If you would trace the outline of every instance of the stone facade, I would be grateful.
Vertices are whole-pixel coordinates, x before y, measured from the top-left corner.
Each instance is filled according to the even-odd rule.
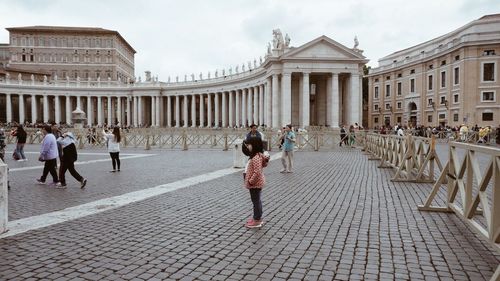
[[[397,124],[413,126],[417,125],[434,126],[442,125],[457,126],[461,124],[485,126],[497,126],[500,119],[500,83],[498,74],[500,63],[500,13],[483,17],[447,34],[423,43],[394,53],[379,60],[379,67],[371,69],[368,76],[369,82],[368,123],[370,128]]]
[[[123,37],[116,31],[99,28],[40,26],[30,26],[28,27],[17,27],[7,28],[10,34],[10,43],[8,47],[10,54],[9,67],[26,71],[41,72],[48,72],[53,79],[65,80],[68,78],[72,80],[103,80],[121,81],[134,80],[134,57],[135,51]]]
[[[362,115],[362,67],[367,61],[358,48],[348,48],[324,35],[299,47],[290,47],[290,37],[282,38],[280,30],[275,30],[273,46],[269,45],[266,59],[243,66],[238,70],[214,74],[211,78],[204,79],[200,74],[199,80],[193,75],[188,79],[160,82],[147,72],[145,81],[125,85],[108,81],[25,81],[12,78],[0,83],[0,122],[42,122],[71,123],[70,114],[77,107],[85,111],[91,125],[117,124],[132,126],[181,127],[234,127],[247,126],[253,123],[270,127],[281,127],[288,124],[304,128],[311,126],[326,126],[337,128],[342,124],[361,123]]]

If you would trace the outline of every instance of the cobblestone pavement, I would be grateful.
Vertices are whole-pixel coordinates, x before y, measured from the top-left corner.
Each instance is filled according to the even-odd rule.
[[[296,152],[296,168],[293,174],[279,174],[280,162],[274,160],[266,170],[267,182],[263,195],[265,225],[260,229],[247,230],[242,226],[251,213],[251,203],[248,191],[242,188],[241,174],[237,173],[212,181],[185,188],[109,211],[0,240],[0,280],[34,280],[39,279],[62,280],[248,280],[488,280],[500,262],[500,257],[491,246],[481,240],[453,214],[418,212],[416,205],[422,203],[432,185],[389,182],[393,170],[376,168],[379,162],[369,161],[359,150],[341,149],[332,152]]]
[[[84,150],[79,150],[79,161],[86,161],[103,160],[95,163],[76,165],[76,170],[84,177],[88,179],[87,186],[82,190],[79,183],[67,172],[66,177],[68,188],[64,190],[55,189],[53,186],[36,184],[35,180],[41,176],[44,167],[28,170],[17,170],[17,169],[36,166],[43,166],[42,162],[37,162],[38,153],[27,153],[28,162],[18,162],[7,159],[11,171],[9,175],[11,187],[9,194],[9,219],[12,220],[46,213],[106,198],[166,183],[232,166],[232,151],[207,150],[203,151],[197,150],[182,151],[170,150],[157,150],[131,149],[122,149],[120,155],[121,159],[121,173],[108,173],[112,168],[110,156],[103,150],[94,149]],[[142,157],[130,159],[124,159],[130,155],[147,154],[147,157]],[[25,151],[36,152],[39,146],[29,146]],[[49,175],[46,182],[51,182],[53,178]],[[204,164],[209,160],[211,161],[211,165]]]

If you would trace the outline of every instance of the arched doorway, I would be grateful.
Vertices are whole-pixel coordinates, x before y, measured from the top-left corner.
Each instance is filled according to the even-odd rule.
[[[415,102],[410,102],[408,105],[409,116],[408,125],[410,127],[415,128],[417,125],[417,106]]]

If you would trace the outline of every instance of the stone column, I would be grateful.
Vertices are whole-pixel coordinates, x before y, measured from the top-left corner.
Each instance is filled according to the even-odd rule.
[[[175,96],[175,127],[179,128],[181,125],[181,101],[179,96]]]
[[[283,73],[282,78],[282,96],[281,94],[282,101],[282,118],[281,122],[285,125],[287,124],[291,124],[291,73]]]
[[[254,123],[253,116],[253,87],[250,87],[249,89],[248,87],[247,105],[247,114],[248,124],[250,125]]]
[[[144,121],[143,110],[143,98],[142,96],[138,96],[138,121],[140,126],[142,126],[144,125]]]
[[[195,128],[197,124],[196,120],[197,118],[196,109],[196,95],[192,94],[194,95],[191,95],[191,127]]]
[[[134,127],[137,127],[138,125],[138,103],[137,96],[133,96],[133,123]]]
[[[184,95],[183,98],[183,127],[188,127],[188,100],[187,95]]]
[[[266,79],[265,94],[265,118],[264,116],[265,121],[264,122],[266,126],[271,127],[272,127],[272,94],[271,87],[272,77],[271,79],[270,77]]]
[[[24,100],[24,96],[23,94],[19,94],[19,122],[20,124],[24,124],[25,118],[25,109]]]
[[[7,123],[13,122],[12,121],[12,109],[11,96],[8,92],[6,95],[6,119]]]
[[[127,96],[125,100],[126,104],[126,109],[127,113],[126,114],[126,118],[127,126],[131,126],[132,125],[131,106],[131,101],[129,96]]]
[[[167,117],[167,127],[172,127],[172,100],[171,96],[167,96],[167,111],[166,109]]]
[[[156,127],[161,127],[163,124],[161,117],[160,118],[161,109],[160,107],[162,103],[162,97],[160,96],[156,96],[156,102],[155,100],[156,110],[155,109],[156,117]]]
[[[37,119],[37,99],[35,94],[32,94],[31,97],[31,121],[34,125],[36,123]]]
[[[264,106],[265,102],[264,101],[264,85],[262,84],[260,85],[259,86],[259,124],[257,125],[261,125],[265,123],[264,120],[265,111]]]
[[[275,74],[272,77],[272,127],[275,128],[281,128],[280,123],[280,109],[279,88],[279,81],[278,76],[279,75]]]
[[[118,96],[117,99],[117,120],[119,124],[119,126],[123,126],[122,119],[122,105],[121,101],[122,97]]]
[[[97,112],[98,118],[97,122],[98,126],[102,126],[103,124],[103,117],[102,102],[102,98],[103,97],[99,96],[97,98]]]
[[[66,122],[68,125],[72,123],[71,120],[71,110],[72,112],[71,104],[71,98],[68,94],[68,96],[66,96]]]
[[[310,100],[309,102],[310,96],[309,75],[309,73],[303,73],[302,82],[302,103],[301,101],[302,109],[302,119],[300,123],[301,123],[302,128],[304,128],[310,125]]]
[[[221,94],[222,98],[222,127],[225,128],[227,127],[227,107],[228,109],[227,101],[226,92],[222,92]]]
[[[82,110],[81,103],[81,99],[79,95],[77,97],[76,95],[77,108],[78,108]]]
[[[150,102],[151,106],[150,112],[151,118],[151,126],[154,127],[156,123],[156,116],[155,111],[156,107],[155,104],[155,100],[154,96],[152,96],[150,97],[151,103]]]
[[[350,81],[350,99],[351,103],[350,104],[350,124],[348,125],[351,125],[355,123],[361,124],[362,116],[362,108],[361,97],[362,95],[360,85],[360,75],[356,73],[357,74],[351,74]]]
[[[113,125],[112,114],[112,108],[111,104],[112,102],[112,98],[113,97],[109,96],[107,98],[107,122],[106,122],[108,126]]]
[[[49,121],[49,110],[48,97],[47,95],[43,95],[43,122],[46,123]]]
[[[259,87],[257,86],[254,87],[253,100],[253,123],[259,125],[259,122],[258,118],[259,114]]]
[[[331,94],[331,124],[330,124],[332,128],[339,128],[340,123],[339,116],[340,109],[339,108],[339,78],[337,73],[333,73],[332,75]]]
[[[207,98],[207,127],[212,127],[212,121],[213,123],[212,114],[212,102],[211,93],[208,93]]]
[[[219,127],[219,120],[220,122],[219,115],[219,102],[218,93],[214,93],[214,97],[215,113],[215,127]]]
[[[234,105],[233,92],[231,91],[228,92],[229,98],[228,109],[229,115],[228,126],[232,128],[233,126],[234,128]]]
[[[92,98],[93,97],[89,96],[87,98],[87,115],[86,113],[87,120],[87,124],[90,126],[92,126],[93,122],[93,113],[92,102]]]
[[[240,90],[235,90],[235,125],[238,127],[240,127],[241,124],[240,119],[241,121],[240,114]]]
[[[55,97],[54,95],[54,100],[55,114],[55,118],[54,122],[57,124],[59,124],[61,120],[61,111],[60,98],[57,94]],[[45,100],[44,101],[45,103]]]
[[[199,99],[199,106],[200,122],[199,127],[204,127],[205,119],[205,98],[204,94],[200,94]]]
[[[241,109],[242,114],[242,118],[241,122],[244,128],[247,124],[247,107],[246,105],[247,101],[247,97],[248,89],[242,89]]]

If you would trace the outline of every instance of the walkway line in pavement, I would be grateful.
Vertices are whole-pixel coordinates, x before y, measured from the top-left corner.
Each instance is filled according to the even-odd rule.
[[[120,160],[132,159],[134,158],[147,157],[157,155],[155,154],[123,154],[126,155],[130,155],[128,156],[123,156],[125,157],[120,156]],[[34,166],[15,168],[11,168],[10,167],[9,172],[22,171],[40,169],[44,167],[43,165],[38,165],[40,166]],[[109,160],[111,159],[108,158],[104,159],[100,159],[84,161],[79,161],[75,162],[75,165],[91,164],[93,163],[104,162],[111,161]],[[108,154],[103,154],[106,155],[110,155]]]
[[[146,189],[128,193],[121,195],[103,199],[88,203],[45,214],[16,220],[7,223],[8,232],[0,235],[0,239],[8,237],[49,226],[65,222],[110,210],[160,195],[173,191],[226,176],[242,170],[241,168],[227,168],[204,174],[161,185]],[[271,161],[281,157],[281,153],[277,153],[271,156]]]

